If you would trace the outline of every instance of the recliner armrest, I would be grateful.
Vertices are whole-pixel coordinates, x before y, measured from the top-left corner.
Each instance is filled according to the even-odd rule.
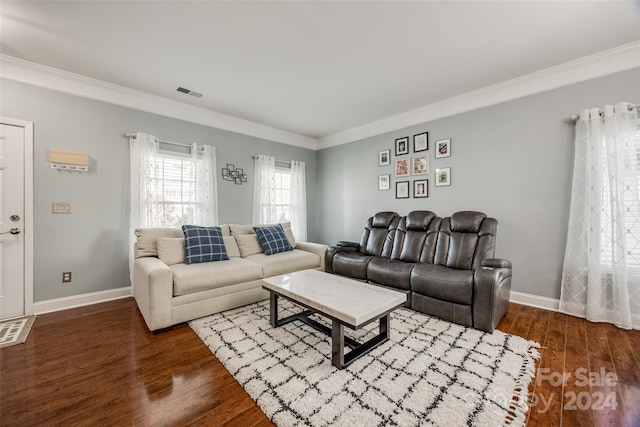
[[[512,266],[511,262],[505,259],[497,258],[488,258],[484,260],[483,260],[481,264],[481,266],[485,267],[500,268],[512,268]]]
[[[341,252],[357,252],[359,249],[359,243],[357,246],[353,246],[349,245],[345,246],[332,246],[327,249],[325,257],[325,272],[334,274],[333,265],[333,259],[336,253]],[[345,243],[351,243],[350,241]]]
[[[491,333],[492,333],[501,319],[506,314],[509,305],[511,284],[512,271],[510,262],[506,260],[496,259],[486,259],[480,267],[475,270],[474,276],[473,299],[473,327]]]
[[[360,245],[360,244],[356,242],[342,241],[338,241],[336,245],[338,247],[352,247],[358,249],[359,249]]]

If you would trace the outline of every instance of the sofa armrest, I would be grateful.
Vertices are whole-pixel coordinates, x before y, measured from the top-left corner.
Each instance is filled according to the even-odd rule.
[[[134,260],[134,276],[133,291],[136,302],[143,317],[149,329],[152,331],[172,326],[171,312],[173,292],[173,277],[171,269],[163,262],[159,259],[155,257],[144,257]]]
[[[296,249],[298,249],[318,255],[320,258],[320,266],[322,271],[325,271],[325,258],[328,247],[327,245],[317,243],[309,242],[296,242]]]
[[[496,326],[508,310],[510,295],[512,271],[510,262],[506,260],[494,259],[488,259],[489,262],[475,270],[474,276],[473,303],[473,322],[475,328],[491,333],[495,330]]]
[[[326,253],[325,260],[325,271],[329,273],[334,273],[332,262],[335,255],[339,252],[357,252],[359,249],[359,244],[356,246],[332,246],[328,248]]]

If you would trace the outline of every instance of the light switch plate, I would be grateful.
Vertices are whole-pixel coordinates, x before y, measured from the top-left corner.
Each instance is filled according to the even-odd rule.
[[[71,203],[69,202],[53,202],[52,205],[52,213],[57,214],[71,214],[72,212],[71,207]]]

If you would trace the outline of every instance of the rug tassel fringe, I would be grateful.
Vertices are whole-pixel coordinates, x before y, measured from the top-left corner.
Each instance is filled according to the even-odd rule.
[[[537,343],[530,340],[526,359],[519,371],[519,374],[514,391],[514,397],[511,402],[507,416],[505,421],[505,425],[524,426],[526,421],[526,415],[529,409],[528,402],[528,393],[529,385],[532,380],[536,370],[536,361],[540,359],[540,354],[538,350],[541,346]]]

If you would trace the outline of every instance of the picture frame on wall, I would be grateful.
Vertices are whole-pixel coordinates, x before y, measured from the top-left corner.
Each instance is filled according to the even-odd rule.
[[[424,133],[417,134],[413,136],[413,149],[414,153],[415,153],[428,150],[428,132],[422,132]]]
[[[387,150],[381,150],[378,155],[378,165],[381,166],[385,166],[390,165],[390,149],[385,149]]]
[[[378,184],[378,190],[381,191],[389,190],[390,188],[390,174],[387,174],[383,175],[379,175]]]
[[[429,173],[429,160],[428,156],[418,156],[412,158],[412,175],[425,175]]]
[[[435,158],[439,158],[450,157],[451,155],[451,140],[449,137],[448,139],[444,139],[436,141],[435,144]]]
[[[447,167],[449,168],[440,168],[435,170],[435,186],[450,186],[451,184],[451,168]]]
[[[409,137],[402,137],[404,138],[399,138],[395,140],[395,156],[407,154],[409,153]]]
[[[409,176],[409,159],[397,159],[395,162],[395,177],[405,177]]]
[[[429,180],[426,179],[422,180],[415,180],[413,181],[414,185],[413,192],[413,197],[416,198],[427,198],[428,196],[428,181]]]
[[[400,182],[396,182],[396,199],[400,199],[409,198],[409,181],[398,181]]]

